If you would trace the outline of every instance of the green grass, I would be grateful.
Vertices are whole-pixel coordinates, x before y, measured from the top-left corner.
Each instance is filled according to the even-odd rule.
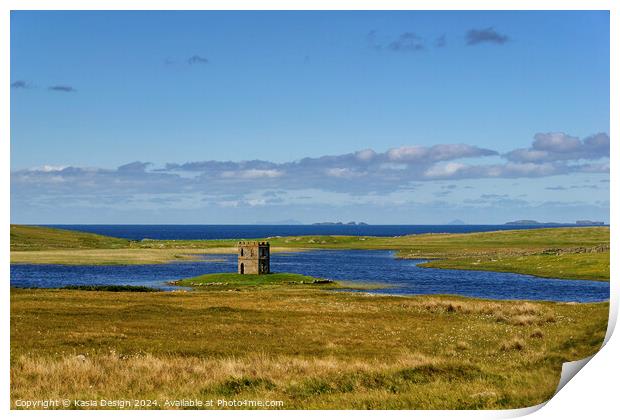
[[[576,227],[572,228],[553,228],[499,231],[461,234],[425,234],[394,237],[350,236],[302,236],[259,238],[248,238],[248,240],[268,240],[272,247],[312,249],[388,249],[401,250],[424,257],[487,253],[496,253],[505,250],[522,251],[541,251],[552,248],[591,247],[609,243],[609,227]],[[11,225],[11,251],[31,249],[91,249],[128,247],[144,249],[220,249],[224,248],[232,249],[236,248],[237,240],[145,240],[137,242],[80,232],[19,225]]]
[[[250,288],[240,291],[203,288],[193,291],[140,293],[46,289],[11,289],[11,407],[17,399],[41,400],[53,398],[84,399],[257,399],[282,400],[286,409],[403,409],[490,409],[517,408],[543,403],[554,394],[563,361],[582,359],[598,351],[606,331],[609,303],[583,304],[487,300],[440,296],[385,296],[349,293],[330,293],[319,288],[290,286],[273,288]]]
[[[311,289],[334,290],[369,290],[390,288],[390,284],[348,281],[335,281],[292,273],[272,273],[263,275],[259,275],[230,273],[213,273],[190,278],[173,281],[169,284],[180,286],[189,287],[200,290],[207,290],[211,291],[220,290],[234,290],[238,291],[255,289],[259,288],[264,289],[286,289],[293,288],[297,290],[307,288]]]
[[[501,272],[508,272],[535,275],[541,277],[569,279],[581,279],[609,281],[610,275],[610,253],[608,252],[553,255],[544,254],[517,256],[504,256],[498,255],[493,258],[483,257],[457,258],[434,260],[420,265],[426,267],[449,269],[458,269],[481,270]]]
[[[259,238],[253,240],[268,240],[272,246],[291,248],[314,249],[387,249],[400,250],[426,257],[439,256],[457,256],[465,254],[485,254],[509,251],[517,252],[528,251],[541,251],[552,248],[593,247],[609,243],[609,227],[571,227],[569,228],[554,228],[511,230],[458,234],[447,234],[449,233],[409,235],[393,237],[351,236],[334,235],[330,236],[300,236]],[[154,241],[150,240],[140,242],[140,247],[169,248],[235,248],[237,240],[200,240]]]
[[[88,233],[35,226],[17,225],[10,225],[10,241],[11,251],[26,251],[41,250],[64,249],[95,249],[104,248],[109,249],[129,247],[129,240]]]
[[[170,283],[175,285],[199,288],[209,287],[210,289],[243,288],[261,288],[279,286],[302,285],[307,285],[327,287],[338,287],[338,283],[329,280],[316,278],[299,274],[287,273],[274,273],[261,275],[229,273],[213,273],[171,282]]]

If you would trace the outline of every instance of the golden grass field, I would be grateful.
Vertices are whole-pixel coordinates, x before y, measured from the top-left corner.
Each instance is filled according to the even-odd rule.
[[[162,264],[174,261],[187,261],[198,260],[200,255],[211,254],[236,254],[236,247],[212,247],[210,248],[189,248],[185,249],[163,248],[93,249],[51,250],[23,251],[15,251],[11,253],[11,263],[63,264],[98,265],[153,264]],[[294,251],[298,252],[303,251],[298,248],[275,247],[270,250],[274,253]]]
[[[13,408],[17,399],[153,399],[163,402],[167,399],[262,399],[283,401],[283,408],[378,408],[437,409],[516,408],[539,404],[552,396],[557,385],[562,361],[581,359],[599,350],[607,325],[608,303],[574,304],[490,301],[450,297],[400,297],[325,291],[307,286],[231,291],[161,292],[151,293],[70,291],[66,290],[11,290],[11,398]]]

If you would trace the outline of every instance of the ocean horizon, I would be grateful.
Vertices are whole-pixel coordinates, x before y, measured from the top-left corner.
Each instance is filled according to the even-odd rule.
[[[161,240],[239,239],[262,238],[289,236],[326,235],[381,236],[391,237],[416,234],[437,233],[468,233],[493,231],[564,227],[579,227],[575,224],[546,224],[524,225],[496,224],[472,225],[383,225],[361,224],[350,225],[346,224],[297,224],[293,225],[241,224],[96,224],[46,224],[41,226],[86,232],[133,240],[142,240],[146,239]]]

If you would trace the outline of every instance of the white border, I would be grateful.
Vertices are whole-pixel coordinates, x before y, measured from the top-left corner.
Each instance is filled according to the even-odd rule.
[[[1,289],[3,333],[0,404],[3,410],[9,411],[9,344],[10,310],[9,282],[10,170],[10,120],[9,116],[10,104],[10,10],[138,10],[142,9],[169,10],[224,10],[247,9],[282,10],[511,10],[611,10],[611,70],[610,135],[612,139],[618,123],[617,79],[618,69],[618,3],[611,0],[501,0],[435,0],[402,1],[398,0],[369,1],[365,0],[322,0],[289,2],[274,0],[255,1],[245,0],[214,1],[182,0],[92,0],[86,1],[68,0],[47,1],[41,0],[5,0],[0,3],[0,148],[0,158],[3,166],[1,188],[4,201],[1,212],[3,222],[0,226],[4,240],[2,244],[2,271],[5,287]],[[533,418],[610,418],[616,413],[616,382],[620,377],[619,363],[616,356],[620,347],[617,337],[610,339],[618,314],[618,286],[616,281],[611,281],[611,312],[606,345],[578,375],[578,379],[570,381],[544,408],[533,414]],[[278,412],[256,411],[212,412],[204,413],[200,411],[146,412],[126,411],[114,412],[100,411],[88,412],[88,416],[103,418],[114,416],[127,418],[135,416],[163,417],[176,416],[211,416],[221,418],[232,418],[249,415],[257,419],[276,417],[293,417],[303,419],[327,416],[377,418],[388,415],[395,418],[423,417],[428,418],[503,418],[525,415],[541,407],[531,409],[495,411],[317,411]],[[15,418],[48,418],[60,416],[72,418],[82,417],[87,413],[75,411],[10,411],[9,415]],[[611,141],[611,185],[616,186],[619,180],[616,165],[620,151],[616,142]],[[619,258],[617,236],[612,228],[611,247],[611,276],[615,279]],[[618,209],[618,195],[611,190],[611,204],[610,225],[616,226],[617,219],[614,212]]]

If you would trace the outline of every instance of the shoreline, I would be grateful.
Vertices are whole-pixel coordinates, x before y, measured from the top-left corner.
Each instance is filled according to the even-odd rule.
[[[387,250],[395,252],[395,258],[429,260],[425,265],[439,268],[502,272],[531,275],[543,278],[550,278],[609,281],[609,227],[571,227],[512,230],[456,234],[422,234],[397,237],[339,236],[318,236],[272,237],[270,241],[274,253],[285,252],[302,252],[313,250]],[[169,262],[200,261],[199,255],[234,254],[236,241],[227,240],[186,241],[182,240],[168,241],[155,240],[137,243],[104,236],[45,228],[11,226],[11,264],[113,265],[165,264]]]
[[[471,299],[485,301],[512,302],[542,302],[568,304],[592,304],[609,302],[609,297],[599,300],[580,301],[576,300],[569,301],[546,299],[477,296],[454,293],[405,293],[373,292],[373,290],[392,289],[398,287],[389,283],[367,282],[352,280],[334,280],[303,275],[295,273],[274,273],[258,276],[268,280],[270,276],[287,277],[285,282],[266,282],[262,280],[251,282],[225,281],[230,277],[238,277],[236,273],[228,272],[207,274],[200,276],[166,281],[162,281],[162,285],[176,287],[176,289],[161,289],[156,286],[109,284],[101,283],[89,285],[69,285],[58,287],[30,287],[10,286],[11,289],[28,290],[74,290],[82,292],[100,291],[109,292],[109,290],[99,290],[97,289],[118,288],[136,289],[149,288],[149,292],[156,293],[194,292],[203,293],[232,292],[253,292],[274,287],[284,290],[299,291],[305,286],[318,287],[323,291],[328,292],[363,294],[380,297],[439,297]],[[573,279],[554,279],[559,280],[589,282],[600,282],[595,280]],[[203,279],[212,277],[224,280],[207,282]],[[117,290],[123,292],[131,293],[133,290]],[[82,289],[95,288],[92,290],[84,290]],[[253,275],[244,276],[248,278]]]
[[[502,303],[536,303],[568,305],[576,305],[609,304],[610,300],[608,299],[596,301],[563,301],[536,299],[492,298],[453,294],[447,294],[443,293],[437,294],[428,293],[412,294],[384,293],[373,293],[371,288],[366,289],[362,288],[346,287],[338,287],[336,282],[332,282],[335,283],[334,288],[319,290],[326,293],[336,293],[340,294],[349,293],[355,295],[360,295],[379,298],[389,297],[394,298],[404,298],[433,299],[437,298],[470,300],[490,303],[495,302]],[[107,293],[168,294],[189,293],[242,292],[249,293],[258,291],[256,290],[236,290],[232,289],[222,290],[208,290],[204,288],[198,288],[191,286],[181,286],[177,289],[172,289],[168,290],[145,286],[144,288],[153,289],[148,291],[136,290],[97,290],[97,287],[108,285],[70,285],[61,287],[28,287],[10,286],[10,290],[19,291],[57,291],[62,292],[67,291],[83,293]],[[113,288],[115,286],[140,288],[143,286],[119,285],[109,285]],[[292,289],[289,291],[302,291],[302,289]],[[94,287],[91,291],[90,286]]]

